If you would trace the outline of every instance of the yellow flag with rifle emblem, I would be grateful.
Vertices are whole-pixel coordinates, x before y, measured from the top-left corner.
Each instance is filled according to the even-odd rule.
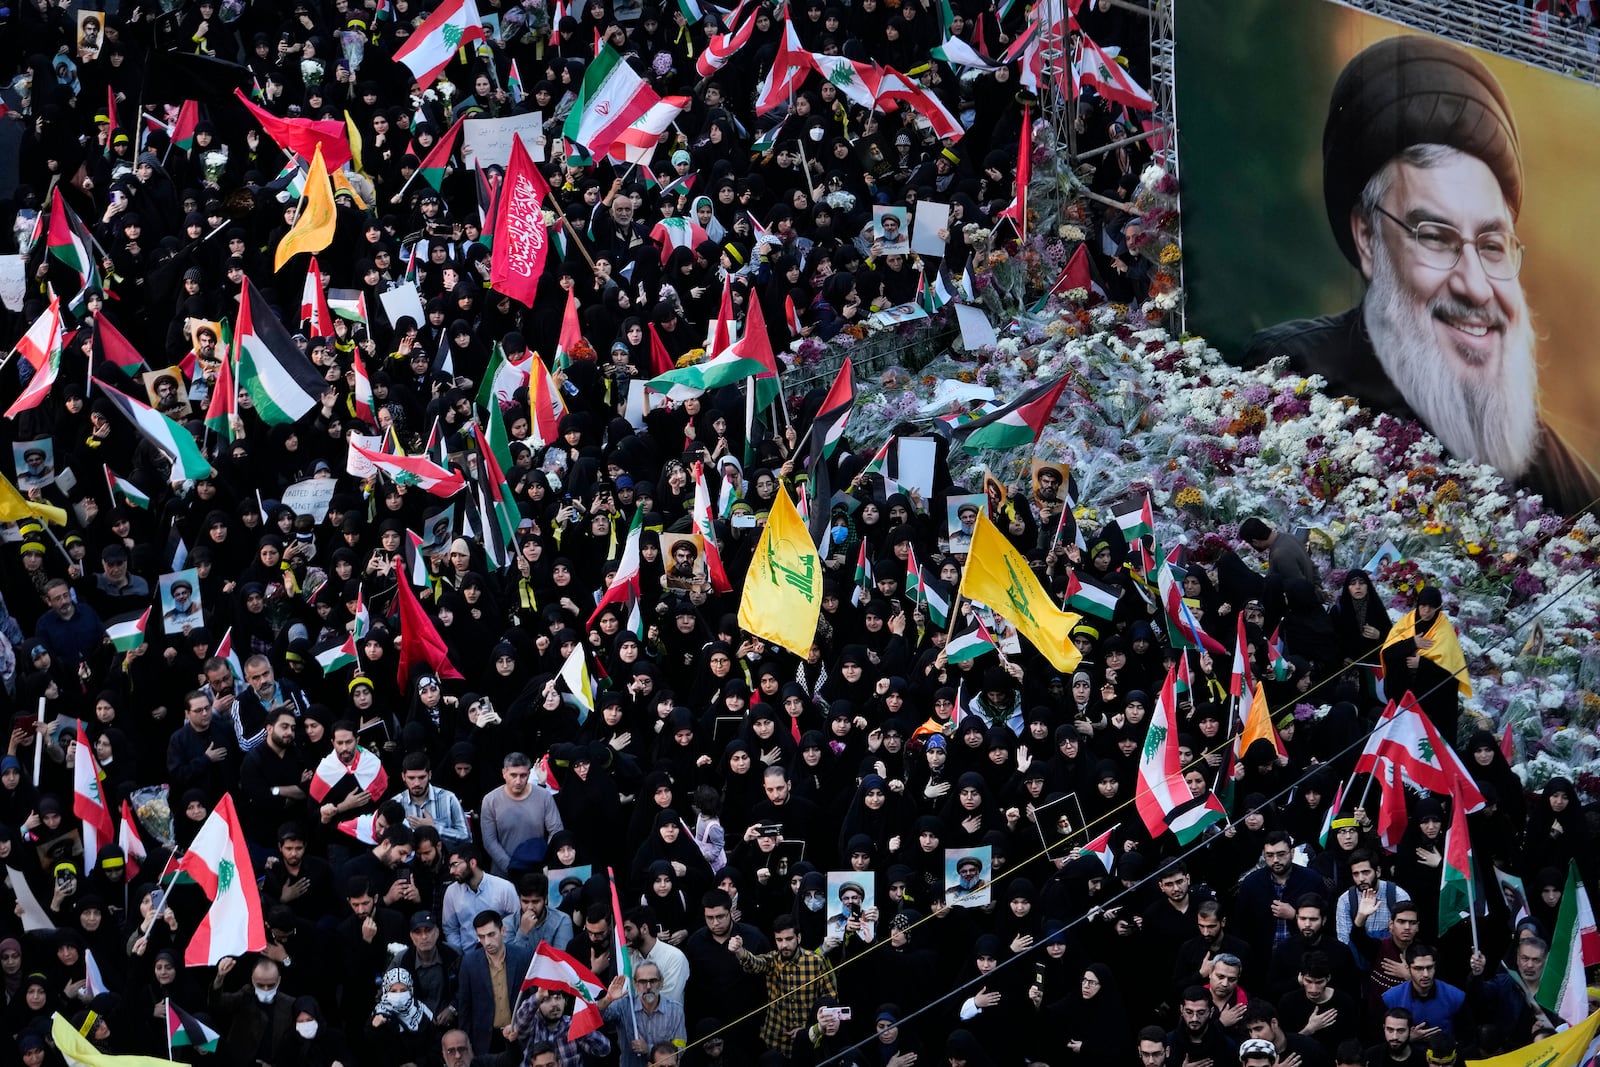
[[[1081,621],[1082,615],[1057,608],[1025,559],[984,513],[980,510],[959,591],[961,595],[985,605],[1005,618],[1046,657],[1057,670],[1070,673],[1078,667],[1082,656],[1070,640],[1071,631]]]
[[[823,594],[822,563],[806,526],[784,488],[780,488],[746,576],[737,619],[742,629],[804,657],[814,642]]]

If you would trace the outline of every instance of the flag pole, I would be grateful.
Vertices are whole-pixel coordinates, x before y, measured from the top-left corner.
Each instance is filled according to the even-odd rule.
[[[37,726],[48,725],[44,717],[46,709],[47,697],[41,696],[38,702],[38,709],[36,715],[36,735],[34,739],[33,776],[34,787],[38,789],[40,780],[42,752],[44,745],[44,730],[39,730]]]

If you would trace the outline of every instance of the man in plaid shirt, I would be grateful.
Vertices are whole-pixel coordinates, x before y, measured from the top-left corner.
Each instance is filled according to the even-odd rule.
[[[773,923],[774,950],[758,956],[744,949],[742,938],[735,936],[729,940],[728,949],[736,954],[744,971],[764,975],[768,1002],[760,1032],[763,1042],[788,1057],[792,1051],[795,1039],[815,1019],[815,1008],[820,998],[837,996],[830,965],[820,953],[802,950],[792,917],[778,917]]]

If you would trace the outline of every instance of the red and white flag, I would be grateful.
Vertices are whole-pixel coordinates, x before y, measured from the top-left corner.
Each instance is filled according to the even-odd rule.
[[[1072,67],[1073,86],[1076,91],[1087,85],[1109,102],[1121,104],[1135,110],[1146,111],[1154,110],[1155,102],[1148,92],[1136,83],[1120,63],[1080,30],[1078,34],[1077,54]]]
[[[442,468],[424,456],[402,456],[368,449],[352,443],[350,447],[352,454],[362,457],[400,486],[420,488],[431,494],[445,498],[453,496],[465,486],[465,479],[459,472]]]
[[[74,781],[73,813],[82,821],[82,833],[85,855],[95,855],[101,845],[112,843],[117,838],[111,810],[103,792],[104,776],[87,736],[84,723],[80,720],[77,727],[76,745],[73,759]]]
[[[382,800],[388,788],[387,776],[378,755],[357,745],[352,763],[345,764],[336,752],[330,752],[321,760],[307,788],[313,800],[320,804],[327,795],[347,777],[354,777],[357,789],[366,791],[376,802]]]
[[[792,22],[786,15],[784,19],[783,32],[778,41],[778,49],[759,91],[756,103],[756,113],[760,115],[768,113],[788,101],[791,91],[798,89],[812,69],[810,54],[806,51]]]
[[[461,48],[470,42],[485,40],[486,35],[474,0],[444,0],[412,34],[404,45],[394,53],[394,60],[404,64],[413,74],[418,85],[425,89],[430,87],[447,65],[456,58]]]
[[[121,804],[118,844],[124,855],[126,871],[125,879],[130,882],[135,878],[142,867],[146,858],[146,851],[139,833],[137,824],[128,800],[124,799]]]
[[[256,876],[231,795],[224,794],[177,865],[179,870],[195,880],[212,904],[190,939],[184,959],[188,966],[213,966],[223,958],[261,951],[266,947],[265,928]]]
[[[303,287],[300,320],[302,324],[307,324],[311,335],[327,337],[333,335],[333,321],[316,255],[312,254],[309,261],[307,273]]]
[[[692,516],[695,530],[702,538],[709,580],[714,591],[718,593],[732,592],[732,587],[725,570],[716,541],[711,501],[702,463],[698,461],[694,462],[695,490]]]
[[[601,1011],[596,1002],[605,994],[605,986],[595,974],[573,957],[555,948],[546,941],[540,941],[521,986],[524,991],[535,988],[567,994],[573,1000],[571,1025],[567,1036],[569,1040],[575,1041],[601,1028],[603,1024]]]
[[[1407,691],[1398,704],[1391,702],[1373,730],[1355,766],[1356,773],[1378,773],[1382,760],[1393,763],[1406,780],[1418,788],[1443,796],[1457,794],[1469,813],[1482,809],[1485,801],[1467,768],[1420,708],[1413,694]]]

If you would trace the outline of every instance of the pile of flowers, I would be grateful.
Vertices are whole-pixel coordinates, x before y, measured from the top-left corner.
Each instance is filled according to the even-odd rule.
[[[1145,309],[1103,305],[1016,313],[1016,323],[993,350],[941,356],[917,372],[891,366],[863,389],[861,425],[887,427],[905,420],[952,414],[958,406],[929,414],[921,411],[943,379],[954,379],[991,387],[1003,399],[1063,372],[1071,377],[1065,410],[1059,408],[1032,455],[1070,463],[1079,483],[1086,522],[1106,521],[1092,507],[1130,492],[1149,491],[1163,545],[1185,542],[1197,551],[1236,541],[1237,522],[1258,514],[1279,528],[1309,526],[1331,589],[1341,586],[1343,572],[1378,558],[1374,581],[1395,614],[1405,612],[1423,582],[1442,588],[1468,660],[1475,693],[1466,703],[1466,728],[1514,726],[1520,774],[1535,789],[1558,772],[1599,789],[1600,651],[1591,647],[1600,622],[1600,590],[1591,579],[1600,554],[1600,524],[1588,515],[1569,520],[1504,482],[1491,467],[1451,459],[1420,426],[1323,394],[1320,379],[1299,377],[1281,363],[1248,370],[1229,365],[1200,338],[1177,338],[1147,323]],[[1030,454],[1027,449],[982,458],[951,450],[952,473],[958,484],[980,485],[984,460],[995,473],[1020,483]]]

